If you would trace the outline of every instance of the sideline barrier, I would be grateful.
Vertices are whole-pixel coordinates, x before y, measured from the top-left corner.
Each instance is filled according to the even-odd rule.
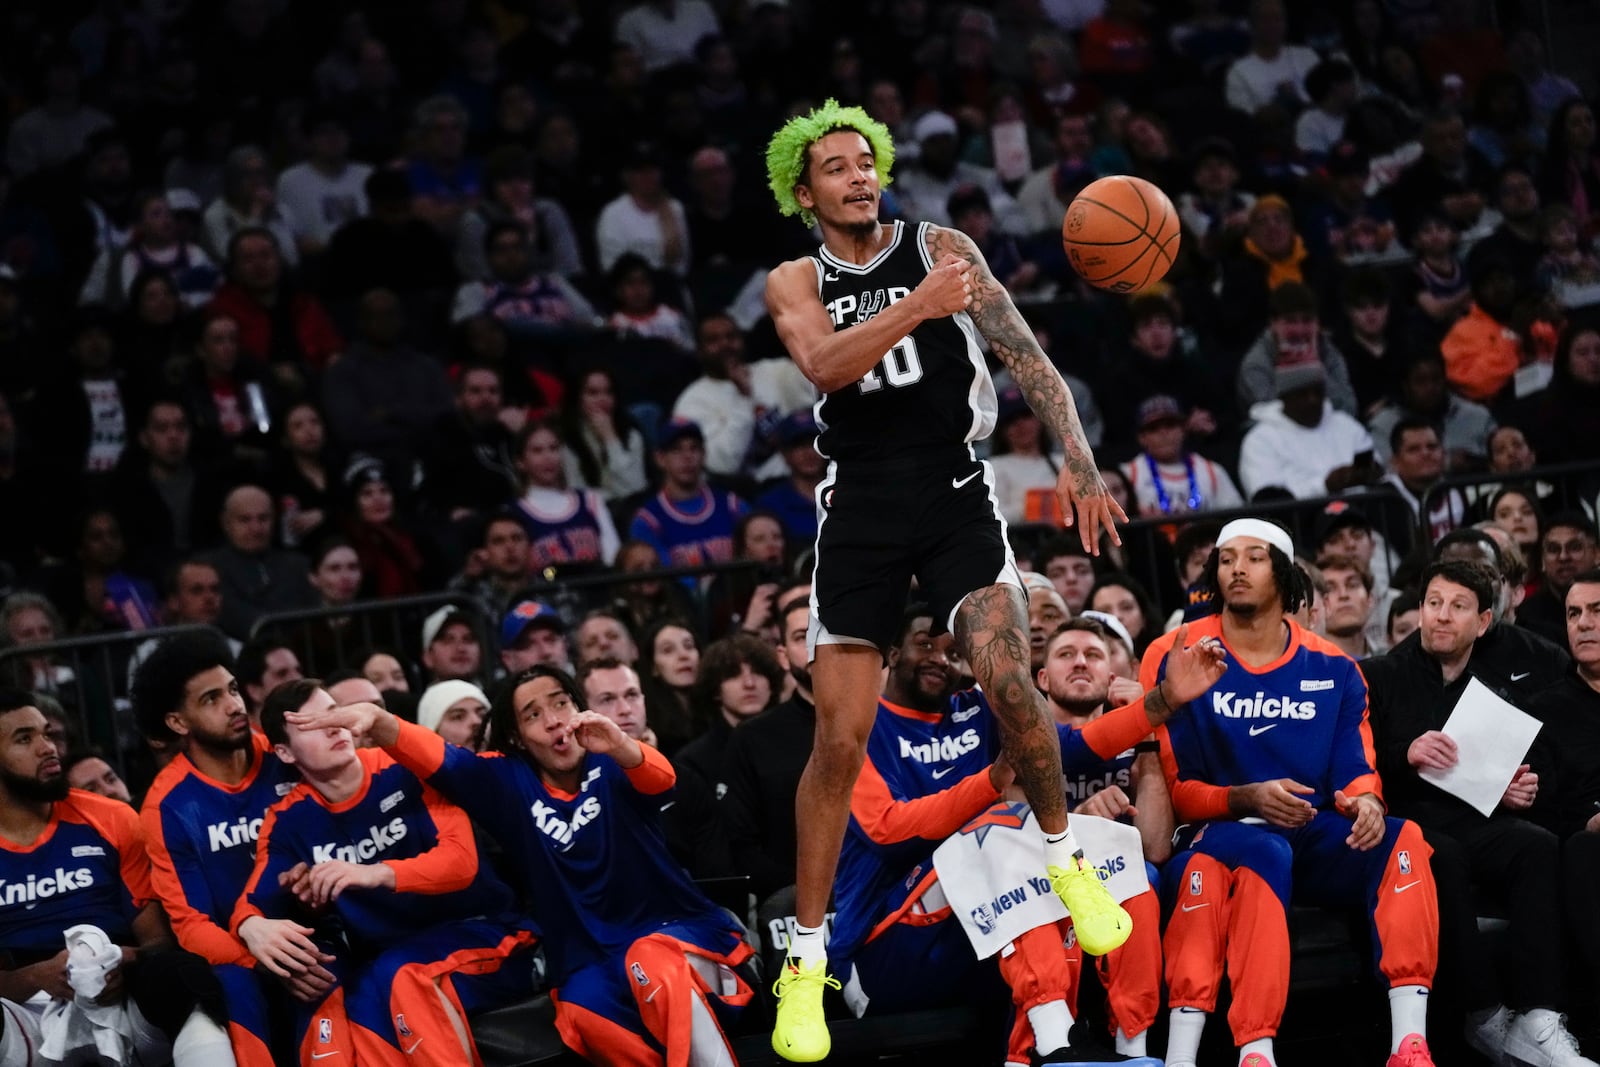
[[[100,747],[120,774],[127,775],[129,754],[143,755],[144,744],[133,722],[128,698],[133,665],[145,643],[180,634],[211,629],[200,625],[176,626],[68,637],[41,644],[0,648],[0,681],[54,697],[60,701],[84,743]],[[430,613],[450,604],[471,619],[485,647],[485,664],[494,662],[500,619],[490,617],[476,599],[467,593],[440,592],[408,597],[359,601],[340,607],[321,607],[262,616],[252,627],[250,637],[276,636],[296,651],[307,674],[325,674],[347,664],[344,658],[372,645],[389,645],[412,661],[418,657],[422,622]],[[682,582],[693,612],[705,615],[707,590],[717,576],[759,576],[760,566],[746,560],[688,568],[672,568],[623,574],[607,571],[558,573],[553,569],[517,594],[550,602],[573,627],[588,609],[609,603],[616,588],[634,583]],[[347,620],[337,625],[326,624],[329,619]]]
[[[13,645],[0,649],[0,679],[24,689],[46,694],[58,700],[78,728],[83,742],[100,747],[121,774],[125,771],[121,757],[126,747],[140,743],[128,703],[130,665],[146,642],[187,633],[211,630],[202,625],[183,625],[150,629],[68,637],[41,644],[22,646]]]

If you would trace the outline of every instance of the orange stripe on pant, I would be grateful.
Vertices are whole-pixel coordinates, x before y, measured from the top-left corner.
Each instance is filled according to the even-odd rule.
[[[1029,1053],[1037,1045],[1027,1010],[1064,997],[1069,1007],[1076,1005],[1079,984],[1082,953],[1071,934],[1070,918],[1056,922],[1029,930],[1012,942],[1012,952],[1003,952],[997,958],[1001,975],[1011,991],[1015,1015],[1009,1040],[1007,1063],[1030,1063]]]
[[[348,1067],[356,1062],[355,1043],[344,1004],[344,989],[342,985],[336,987],[315,1010],[301,1040],[299,1051],[299,1063],[304,1064],[320,1063],[334,1056],[341,1057],[333,1062],[340,1067]]]
[[[1164,936],[1169,1005],[1214,1012],[1225,960],[1232,991],[1229,1022],[1236,1045],[1277,1034],[1288,993],[1290,954],[1286,915],[1277,896],[1265,881],[1247,867],[1231,870],[1218,859],[1195,853],[1184,867],[1182,887]]]
[[[1132,933],[1123,946],[1094,961],[1107,992],[1111,1027],[1132,1036],[1142,1033],[1152,1025],[1160,1009],[1162,970],[1162,950],[1160,926],[1160,901],[1155,889],[1151,888],[1124,901],[1123,906],[1133,921]],[[1076,1000],[1070,1002],[1076,1014]]]
[[[550,994],[556,1010],[555,1025],[564,1043],[574,1052],[591,1063],[602,1063],[612,1067],[660,1067],[665,1061],[661,1053],[651,1046],[643,1036],[581,1005],[561,1001],[557,991]]]
[[[1432,850],[1416,824],[1408,820],[1402,826],[1384,871],[1373,912],[1373,921],[1380,948],[1379,968],[1392,986],[1416,985],[1431,987],[1437,964],[1439,924],[1436,887],[1431,869]]]
[[[633,942],[624,957],[628,970],[637,976],[641,971],[646,981],[635,981],[632,990],[646,1028],[666,1049],[666,1067],[685,1067],[689,1064],[694,1021],[693,1000],[712,993],[703,976],[690,964],[682,943],[666,935],[652,934]],[[741,995],[723,997],[724,1001],[733,1004],[747,1003],[751,994],[747,991]],[[727,1039],[708,1004],[707,1011],[726,1045]]]
[[[228,1028],[229,1037],[238,1067],[276,1067],[270,1049],[258,1036],[246,1028],[230,1021]]]
[[[511,953],[538,940],[534,934],[525,930],[506,935],[497,946],[475,946],[456,951],[439,960],[406,964],[396,971],[389,991],[389,1011],[398,1024],[403,1020],[407,1032],[399,1032],[400,1049],[371,1030],[358,1024],[350,1026],[360,1064],[401,1064],[416,1067],[457,1067],[465,1061],[481,1064],[467,1017],[453,984],[453,976],[491,973],[499,969]],[[463,1049],[446,1001],[466,1031],[467,1049]]]
[[[725,1046],[729,1043],[710,1001],[714,998],[725,1006],[744,1007],[755,993],[741,978],[736,991],[728,995],[712,988],[688,958],[691,952],[711,962],[737,966],[752,954],[745,945],[726,958],[711,952],[694,952],[694,947],[667,934],[658,933],[639,938],[627,949],[622,962],[634,1006],[647,1033],[667,1051],[659,1053],[644,1036],[584,1006],[560,999],[558,991],[552,991],[558,1032],[569,1047],[591,1061],[621,1067],[689,1067],[694,1026],[694,1001],[700,1000]]]

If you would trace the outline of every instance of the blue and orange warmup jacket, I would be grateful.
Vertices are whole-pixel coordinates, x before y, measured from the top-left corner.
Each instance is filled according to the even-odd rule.
[[[859,947],[899,920],[921,894],[913,890],[896,910],[889,907],[893,889],[903,882],[908,890],[934,877],[931,860],[935,848],[1000,797],[991,784],[988,768],[1001,751],[997,724],[982,692],[973,688],[954,695],[944,713],[924,713],[881,700],[868,744],[865,763],[852,795],[851,816],[835,883],[836,916],[830,940],[829,957],[841,962],[852,957]],[[1058,725],[1063,768],[1068,778],[1101,767],[1152,732],[1141,701],[1105,714],[1080,729]]]
[[[442,922],[507,913],[512,904],[510,889],[481,863],[468,815],[386,754],[369,748],[356,752],[367,774],[362,788],[349,799],[333,805],[303,782],[267,812],[257,845],[254,868],[232,917],[231,930],[253,915],[288,919],[299,910],[299,901],[289,889],[279,885],[279,876],[300,863],[312,866],[331,860],[386,864],[395,872],[396,888],[345,890],[333,903],[354,952],[371,956],[396,940]]]
[[[1350,796],[1368,792],[1382,796],[1368,714],[1367,686],[1355,662],[1325,639],[1305,631],[1291,618],[1287,648],[1277,660],[1259,669],[1246,666],[1229,649],[1224,676],[1203,696],[1179,710],[1159,732],[1163,767],[1177,818],[1183,822],[1233,818],[1228,805],[1228,787],[1290,777],[1314,790],[1303,798],[1319,809],[1332,808],[1336,789]],[[1176,631],[1155,640],[1142,659],[1140,682],[1148,689],[1158,682]],[[1222,618],[1215,616],[1189,624],[1190,644],[1210,636],[1222,640]]]
[[[180,945],[216,964],[235,963],[253,967],[255,961],[230,930],[231,915],[254,866],[256,840],[268,808],[288,794],[299,781],[296,772],[278,759],[263,735],[253,734],[252,766],[238,785],[232,787],[204,775],[182,754],[158,774],[146,797],[140,815],[152,870],[152,886],[167,911]]]
[[[65,800],[54,803],[49,824],[35,842],[25,847],[0,837],[0,952],[6,956],[5,966],[15,968],[54,956],[64,948],[63,932],[71,926],[88,923],[101,928],[116,944],[134,944],[132,921],[153,896],[147,856],[136,813],[128,804],[72,789]]]
[[[486,753],[481,756],[444,742],[435,732],[402,721],[398,741],[389,749],[397,761],[456,803],[501,843],[510,859],[520,864],[532,897],[530,910],[545,949],[548,981],[558,987],[575,971],[622,954],[634,941],[670,923],[723,916],[671,855],[660,828],[659,808],[676,781],[670,762],[650,746],[643,746],[645,761],[628,771],[607,756],[587,753],[580,789],[572,795],[543,784],[533,764],[522,758]]]

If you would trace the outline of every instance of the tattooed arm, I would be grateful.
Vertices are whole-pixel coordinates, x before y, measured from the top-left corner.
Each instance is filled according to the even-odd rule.
[[[1110,496],[1086,440],[1073,397],[1055,366],[1051,363],[999,281],[993,276],[981,252],[966,234],[949,228],[929,226],[929,252],[937,262],[952,253],[970,262],[973,294],[968,313],[990,347],[1009,370],[1033,411],[1062,440],[1066,458],[1058,478],[1057,491],[1066,525],[1072,526],[1076,515],[1084,548],[1098,555],[1098,531],[1103,526],[1115,544],[1122,544],[1113,522],[1127,522],[1127,516]]]

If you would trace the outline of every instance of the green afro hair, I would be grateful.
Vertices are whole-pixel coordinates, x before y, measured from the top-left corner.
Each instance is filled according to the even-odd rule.
[[[804,170],[809,146],[828,134],[840,130],[854,130],[867,140],[873,155],[880,186],[889,186],[895,151],[892,136],[886,126],[872,118],[859,106],[842,106],[832,97],[821,106],[804,115],[794,117],[778,130],[769,143],[766,155],[769,184],[781,213],[786,216],[798,214],[808,228],[816,223],[814,215],[799,204],[794,194],[794,188]]]

